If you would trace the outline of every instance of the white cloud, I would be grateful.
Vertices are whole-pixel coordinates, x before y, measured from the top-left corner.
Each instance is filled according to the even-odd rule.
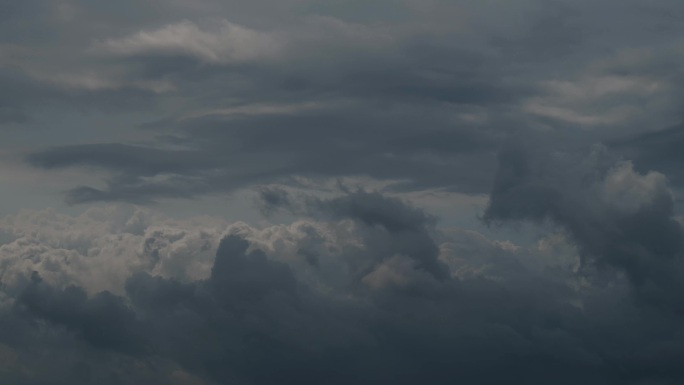
[[[568,80],[551,80],[541,82],[542,88],[546,90],[546,95],[533,97],[524,103],[523,110],[530,114],[538,116],[591,127],[598,126],[620,124],[644,115],[659,106],[644,105],[643,100],[658,100],[668,93],[668,88],[658,80],[643,76],[620,76],[600,74],[587,74],[576,79]]]
[[[15,239],[0,246],[0,265],[2,269],[0,279],[5,286],[10,288],[24,283],[33,271],[39,272],[44,279],[59,286],[77,284],[92,292],[107,290],[117,293],[123,292],[125,281],[133,272],[146,271],[157,275],[187,280],[194,280],[208,277],[212,265],[215,251],[226,224],[219,220],[208,218],[197,218],[185,220],[173,220],[143,209],[133,209],[121,206],[110,206],[106,208],[93,208],[78,216],[60,214],[50,210],[34,211],[23,211],[0,220],[0,231],[11,235]]]
[[[668,186],[667,179],[664,175],[658,172],[652,171],[644,175],[639,174],[634,170],[631,162],[621,162],[610,170],[601,186],[602,197],[606,202],[623,211],[633,212],[645,205],[651,204],[655,199],[665,194],[671,194]]]
[[[47,282],[62,287],[72,284],[81,286],[91,293],[107,290],[117,293],[123,293],[126,279],[136,272],[144,272],[157,276],[192,281],[209,278],[219,240],[227,234],[239,235],[250,241],[251,248],[263,250],[269,258],[288,264],[299,280],[320,292],[334,295],[343,293],[356,277],[352,265],[375,251],[372,243],[368,244],[364,230],[349,220],[332,221],[298,220],[291,223],[255,226],[242,222],[229,223],[218,218],[200,217],[178,220],[169,218],[151,210],[121,205],[92,208],[77,216],[61,214],[51,210],[25,211],[0,219],[0,233],[4,234],[0,247],[0,281],[10,291],[21,288],[29,279],[33,271],[37,271]],[[452,228],[439,231],[440,259],[449,265],[457,276],[492,275],[491,258],[499,254],[518,255],[526,251],[508,242],[493,241],[473,231]],[[388,273],[403,271],[406,267],[399,256],[378,266],[378,270],[366,279],[371,288],[381,288]]]
[[[148,31],[141,31],[130,36],[122,38],[108,39],[97,43],[93,49],[113,54],[126,56],[151,54],[182,55],[193,56],[207,63],[216,64],[223,64],[249,61],[273,55],[279,50],[278,40],[272,35],[254,30],[223,20],[211,29],[203,29],[190,21],[184,21],[167,25],[159,29]]]

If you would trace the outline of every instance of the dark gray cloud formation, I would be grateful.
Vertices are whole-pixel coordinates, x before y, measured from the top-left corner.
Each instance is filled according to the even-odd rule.
[[[682,159],[681,149],[684,144],[684,128],[681,123],[658,131],[641,134],[612,142],[611,146],[628,159],[633,159],[637,167],[643,170],[660,170],[667,175],[670,180],[678,187],[683,184],[683,177],[680,166]]]
[[[684,272],[683,256],[684,230],[674,211],[674,198],[663,175],[653,172],[643,175],[637,173],[630,162],[611,164],[604,151],[598,149],[584,158],[577,154],[560,153],[549,154],[539,150],[532,150],[522,145],[506,149],[500,156],[500,166],[485,219],[490,221],[530,220],[540,222],[549,221],[564,228],[577,244],[585,260],[596,264],[600,267],[611,266],[624,271],[646,303],[679,313],[684,312],[684,299],[681,295],[681,277]]]
[[[325,200],[289,198],[310,212],[354,223],[361,243],[347,242],[338,257],[344,268],[337,271],[344,284],[323,291],[301,276],[296,265],[273,259],[240,235],[227,235],[220,242],[210,275],[206,279],[184,281],[138,272],[128,277],[123,294],[104,292],[89,295],[77,286],[56,287],[34,274],[1,317],[3,352],[15,362],[3,368],[0,377],[22,384],[54,383],[55,377],[66,383],[218,383],[267,384],[275,382],[312,384],[321,382],[333,384],[393,382],[398,384],[439,383],[497,384],[501,383],[674,384],[683,381],[681,314],[662,307],[645,307],[627,288],[642,285],[632,278],[630,283],[614,278],[609,286],[603,277],[586,276],[583,284],[576,287],[576,278],[561,271],[536,272],[523,264],[517,253],[500,251],[494,260],[509,259],[508,267],[492,275],[466,276],[436,274],[427,262],[437,245],[431,219],[418,209],[375,193],[360,192]],[[641,240],[614,239],[633,249],[635,242],[644,246],[644,252],[658,253],[658,246]],[[38,348],[50,356],[60,354],[59,367],[32,356]],[[582,250],[587,242],[569,225],[557,220],[568,228]],[[488,216],[498,213],[497,189]],[[457,268],[438,261],[441,272]],[[538,202],[537,195],[529,195],[530,202]]]
[[[182,198],[228,192],[262,183],[290,183],[293,176],[328,178],[361,176],[401,183],[394,188],[417,190],[436,188],[468,193],[487,193],[496,169],[496,151],[509,137],[545,131],[552,142],[568,136],[581,143],[609,142],[657,131],[679,122],[679,69],[671,64],[681,59],[672,50],[684,30],[667,15],[682,11],[679,4],[665,0],[646,7],[636,2],[626,2],[617,11],[611,2],[553,2],[531,1],[512,5],[499,0],[490,4],[390,1],[369,10],[358,4],[319,5],[305,1],[259,12],[241,4],[239,13],[230,6],[207,0],[192,6],[180,0],[161,12],[151,0],[135,6],[136,19],[123,20],[132,5],[124,2],[104,12],[90,5],[72,1],[63,3],[42,28],[74,36],[63,52],[49,65],[8,50],[11,63],[5,71],[14,79],[26,79],[9,87],[2,121],[17,123],[31,119],[31,104],[49,98],[65,108],[75,106],[102,114],[144,113],[123,124],[147,128],[128,140],[81,143],[29,151],[28,163],[46,169],[95,166],[106,172],[101,186],[79,186],[66,193],[69,204],[102,201],[148,202],[168,198]],[[99,29],[89,23],[66,25],[67,20],[81,20],[88,15],[104,25]],[[658,151],[659,162],[647,163],[661,170],[674,157]],[[49,54],[41,48],[26,49],[37,58]],[[52,9],[51,5],[36,1],[38,9]],[[74,37],[89,30],[90,40]]]
[[[682,121],[682,1],[638,0],[420,1],[201,0],[90,2],[80,0],[0,2],[0,155],[33,168],[0,164],[4,186],[33,177],[29,173],[71,169],[66,203],[123,202],[145,204],[255,188],[258,207],[265,216],[294,216],[295,222],[258,228],[237,221],[230,225],[176,224],[108,210],[75,218],[52,213],[18,215],[0,222],[0,382],[16,384],[380,384],[684,384],[684,261],[684,234],[680,214]],[[471,229],[447,229],[437,217],[399,198],[437,192],[470,197],[490,194],[483,216],[490,235],[507,226],[535,226],[543,235],[534,242],[493,240]],[[446,217],[449,225],[465,219]]]

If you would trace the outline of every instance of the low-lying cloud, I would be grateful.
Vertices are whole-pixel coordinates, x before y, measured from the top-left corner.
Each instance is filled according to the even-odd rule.
[[[549,238],[543,245],[517,246],[461,229],[443,230],[434,227],[434,220],[421,210],[379,193],[358,191],[331,198],[289,196],[290,210],[304,216],[297,222],[260,228],[241,223],[212,223],[200,218],[183,222],[167,220],[166,226],[150,224],[147,212],[93,211],[76,218],[38,212],[8,218],[14,239],[0,246],[0,253],[18,249],[33,250],[30,257],[5,260],[2,350],[15,362],[0,374],[19,383],[43,383],[50,376],[66,383],[124,383],[128,382],[217,384],[229,382],[251,384],[283,382],[348,384],[387,382],[412,384],[416,382],[493,384],[514,379],[532,384],[559,383],[675,383],[681,381],[681,314],[668,303],[658,307],[643,306],[641,295],[632,295],[642,284],[618,258],[607,254],[604,264],[627,273],[628,281],[616,276],[577,274],[571,266],[549,258],[549,247],[563,238]],[[627,174],[651,186],[659,182],[657,177],[635,175],[628,165],[619,164],[596,182],[605,188]],[[571,226],[556,218],[585,259],[596,247]],[[661,265],[658,245],[636,238],[622,241],[633,248],[640,245],[659,270]],[[614,208],[636,215],[650,207],[658,188],[638,197],[641,205],[625,208],[620,201]],[[487,218],[504,218],[498,197],[506,190],[496,189]],[[38,349],[60,355],[60,367],[32,357]],[[269,199],[269,189],[259,191],[263,204],[282,204],[286,201]],[[528,193],[530,202],[553,202]],[[104,288],[103,277],[119,275]],[[75,264],[84,269],[75,275],[68,272]],[[116,246],[120,254],[101,257]],[[46,245],[36,252],[31,241]],[[195,231],[181,230],[191,222]]]

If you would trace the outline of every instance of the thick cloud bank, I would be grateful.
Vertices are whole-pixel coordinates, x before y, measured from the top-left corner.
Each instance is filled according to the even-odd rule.
[[[242,223],[227,224],[205,218],[180,221],[157,218],[147,210],[93,209],[76,218],[48,212],[28,212],[4,219],[2,253],[16,258],[3,258],[3,302],[0,333],[3,382],[22,384],[64,383],[97,384],[149,383],[154,384],[390,383],[541,384],[674,384],[683,381],[684,338],[675,279],[678,264],[680,226],[672,220],[665,181],[657,174],[640,175],[621,162],[589,181],[574,202],[564,195],[561,173],[539,174],[534,161],[519,159],[514,151],[503,155],[502,167],[486,218],[491,220],[514,219],[553,220],[565,230],[528,247],[489,239],[470,230],[435,228],[435,219],[419,209],[379,193],[358,191],[327,199],[289,193],[277,187],[258,190],[258,201],[274,210],[295,212],[303,218],[290,224],[255,227]],[[639,237],[629,233],[633,217],[664,227],[668,232]],[[593,274],[588,266],[576,270],[579,256],[626,276]],[[602,230],[615,235],[596,240],[582,230],[592,224],[590,235]],[[574,225],[575,216],[586,216],[593,213],[585,223]],[[649,307],[652,296],[667,299]],[[639,275],[636,265],[649,268]]]
[[[0,0],[0,217],[0,246],[0,384],[346,385],[351,384],[525,384],[684,385],[684,234],[682,226],[684,59],[683,0],[324,0]],[[225,216],[178,219],[183,214]]]
[[[20,6],[6,0],[0,2],[3,40],[0,51],[0,131],[12,133],[5,151],[28,164],[26,172],[76,170],[81,176],[63,187],[69,204],[107,201],[141,203],[231,192],[265,183],[296,184],[296,178],[366,177],[393,183],[396,190],[442,189],[462,193],[488,193],[496,170],[496,152],[509,137],[545,131],[550,138],[583,143],[606,142],[635,161],[636,168],[668,172],[673,183],[680,187],[682,73],[680,48],[684,30],[676,17],[683,11],[682,2],[672,0],[634,1],[594,0],[456,1],[388,0],[361,2],[295,0],[221,1],[215,0],[173,1],[161,7],[158,0],[120,1],[115,6],[74,0],[24,0]],[[41,141],[26,132],[26,128],[40,129]]]
[[[605,151],[598,149],[584,159],[572,154],[546,154],[514,147],[502,152],[500,159],[501,165],[485,218],[489,220],[516,220],[549,221],[563,227],[577,245],[584,259],[602,268],[613,267],[625,273],[644,301],[681,314],[684,310],[684,298],[682,294],[684,231],[674,212],[674,199],[664,175],[654,172],[643,175],[635,172],[631,163],[622,161],[614,165],[607,161]]]

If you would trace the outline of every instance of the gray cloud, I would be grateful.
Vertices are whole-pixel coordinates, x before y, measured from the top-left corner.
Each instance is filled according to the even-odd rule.
[[[681,381],[681,315],[641,306],[631,295],[628,284],[619,278],[606,285],[605,277],[577,276],[568,271],[531,269],[524,261],[533,250],[515,250],[463,231],[457,238],[433,228],[432,220],[420,210],[376,193],[357,192],[325,200],[289,198],[312,214],[337,219],[299,227],[275,227],[259,231],[236,223],[221,240],[206,278],[183,280],[155,275],[143,269],[129,274],[122,293],[88,291],[74,285],[49,282],[35,272],[18,292],[13,305],[2,310],[1,352],[15,362],[0,372],[0,378],[26,383],[45,383],[50,375],[82,383],[167,382],[185,380],[200,384],[225,383],[263,384],[275,381],[310,383],[375,383],[385,381],[406,384],[424,381],[449,384],[456,378],[466,383],[493,384],[515,378],[535,385],[549,382],[603,384],[677,383]],[[450,246],[440,245],[439,258],[448,276],[435,276],[410,250],[424,250],[423,259],[431,253],[412,233],[421,234],[434,246],[444,237]],[[299,262],[301,246],[314,244],[329,236],[317,265]],[[58,367],[32,356],[35,349],[60,357]],[[478,263],[503,265],[509,259],[508,267],[478,272]],[[322,279],[329,267],[346,284],[334,285],[334,279]],[[358,260],[376,259],[369,269],[356,270]],[[139,232],[140,228],[124,216],[125,231]],[[147,249],[164,238],[146,231],[156,242],[143,241]],[[458,276],[457,271],[471,268],[474,273]],[[335,251],[335,238],[343,248]],[[582,239],[572,234],[582,249]],[[287,247],[297,233],[297,242]]]
[[[684,245],[678,194],[681,187],[682,3],[674,0],[636,1],[581,0],[539,1],[285,1],[152,0],[115,2],[0,0],[0,125],[3,186],[13,193],[39,190],[42,177],[61,178],[67,205],[121,202],[148,205],[186,198],[199,211],[202,197],[221,198],[253,189],[256,208],[266,216],[259,225],[202,218],[171,220],[146,209],[92,208],[75,217],[48,211],[23,212],[0,220],[0,382],[18,384],[262,384],[281,383],[326,384],[373,383],[678,384],[684,382],[682,341]],[[17,198],[2,198],[2,204],[12,208]],[[481,209],[484,225],[473,218]]]
[[[634,160],[637,167],[643,170],[655,169],[665,173],[675,186],[679,188],[682,184],[682,177],[680,169],[678,166],[681,162],[681,153],[679,150],[682,144],[684,132],[681,123],[675,126],[653,132],[638,135],[611,143],[611,146],[628,158]]]
[[[124,104],[134,93],[157,103],[147,106],[157,121],[145,121],[146,141],[104,142],[35,150],[28,160],[35,166],[48,169],[96,164],[116,175],[104,179],[104,186],[82,186],[66,194],[68,202],[118,201],[143,202],[227,192],[261,183],[284,182],[291,176],[321,177],[360,176],[405,182],[402,187],[416,191],[425,188],[444,188],[465,193],[487,193],[496,169],[495,152],[510,137],[546,129],[549,136],[587,143],[622,140],[678,121],[679,76],[671,64],[679,59],[672,49],[675,39],[662,43],[651,26],[660,25],[679,37],[682,31],[654,9],[628,3],[619,11],[621,19],[611,30],[603,22],[612,11],[607,2],[546,4],[533,1],[513,6],[495,2],[512,17],[502,18],[486,6],[433,4],[423,9],[410,2],[391,2],[398,14],[393,17],[375,14],[375,24],[345,6],[303,6],[301,14],[262,14],[270,23],[260,23],[248,9],[226,20],[218,3],[206,2],[182,19],[189,6],[181,2],[164,13],[142,15],[141,23],[112,28],[95,36],[78,55],[88,57],[92,77],[62,76],[58,88],[71,84],[96,105],[114,105],[118,103],[97,100],[115,98]],[[619,44],[631,22],[639,32],[627,45]],[[211,18],[197,16],[209,9],[218,12]],[[664,1],[659,7],[678,9],[676,4]],[[439,17],[440,13],[454,15],[449,21]],[[618,47],[607,54],[605,46]],[[92,147],[109,149],[101,154]],[[166,156],[176,161],[164,164]]]
[[[513,146],[501,154],[499,171],[484,219],[490,221],[532,220],[542,223],[547,220],[564,228],[577,244],[585,258],[601,267],[608,266],[619,268],[626,273],[646,302],[680,313],[684,304],[680,295],[680,277],[684,270],[682,262],[682,248],[684,244],[684,233],[680,223],[674,216],[674,199],[664,175],[654,172],[643,175],[634,171],[631,162],[613,164],[600,149],[582,160],[582,155],[568,153],[544,154],[540,151],[531,151],[523,146]]]
[[[60,147],[34,153],[29,159],[32,165],[48,168],[95,164],[122,175],[106,182],[111,188],[78,188],[67,195],[71,203],[105,200],[148,201],[168,197],[184,197],[226,191],[264,181],[282,181],[292,175],[326,177],[366,175],[381,179],[396,179],[420,186],[436,186],[449,179],[448,187],[459,191],[486,192],[494,166],[493,155],[499,142],[514,127],[486,126],[482,122],[496,120],[523,95],[531,93],[535,86],[507,76],[507,69],[476,48],[463,43],[452,46],[435,41],[421,32],[414,36],[400,26],[372,27],[331,17],[307,15],[302,26],[262,32],[225,21],[215,29],[191,21],[176,23],[98,42],[94,50],[96,54],[117,54],[115,62],[129,79],[116,79],[117,84],[167,84],[194,97],[181,114],[173,114],[155,125],[165,138],[175,134],[174,144],[196,151],[203,159],[193,170],[169,165],[153,173],[162,177],[166,173],[178,176],[178,183],[167,183],[160,189],[142,178],[149,175],[144,163],[161,155],[156,141],[144,159],[131,155],[124,144],[105,143]],[[224,41],[242,43],[248,36],[269,41],[266,59],[247,53],[240,55],[232,43],[230,51],[218,52]],[[187,191],[184,187],[193,177],[198,179],[195,190]],[[180,160],[185,153],[170,150],[167,155]],[[93,150],[91,146],[109,147],[103,154]],[[138,163],[141,169],[130,169],[131,163]],[[225,59],[232,55],[241,56],[241,60]],[[476,163],[483,169],[471,170]],[[482,111],[491,107],[493,114]]]
[[[393,113],[388,116],[364,108],[364,116],[348,116],[346,110],[304,114],[296,116],[277,114],[272,116],[240,117],[232,119],[202,119],[182,129],[187,133],[173,142],[189,149],[165,149],[115,144],[80,145],[50,149],[29,155],[30,164],[45,168],[73,166],[95,166],[112,172],[117,176],[108,181],[109,188],[101,191],[78,189],[68,193],[74,203],[102,200],[142,201],[175,196],[188,196],[225,191],[260,183],[275,181],[285,182],[294,175],[323,178],[349,176],[367,176],[404,182],[407,187],[447,187],[455,191],[482,192],[488,188],[494,167],[493,154],[502,134],[465,125],[457,131],[450,130],[444,117],[439,116],[413,121],[412,113]],[[415,131],[418,124],[429,124],[431,129]]]

